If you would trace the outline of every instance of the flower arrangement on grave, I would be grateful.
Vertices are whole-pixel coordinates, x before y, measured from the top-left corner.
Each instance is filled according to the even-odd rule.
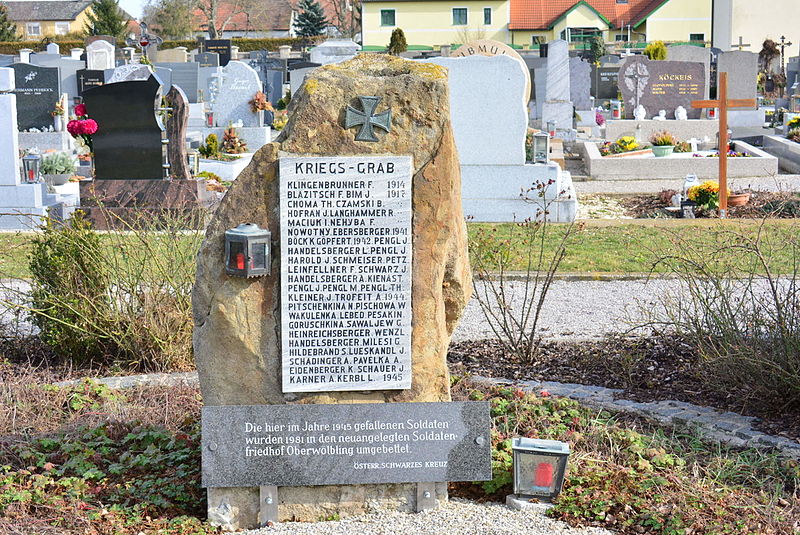
[[[692,147],[690,143],[686,141],[678,141],[674,148],[674,153],[686,153],[693,152]]]
[[[63,106],[61,100],[60,100],[56,102],[56,103],[53,110],[49,113],[53,117],[57,117],[62,116],[66,113]]]
[[[800,127],[796,128],[794,128],[790,130],[787,134],[786,138],[797,143],[800,143]]]
[[[267,99],[266,95],[261,91],[257,91],[254,96],[249,102],[250,108],[253,113],[257,113],[259,111],[274,111],[274,109],[270,102]]]
[[[275,113],[273,122],[271,127],[279,131],[283,129],[288,122],[288,114],[285,110],[283,111],[279,111]]]
[[[602,113],[598,110],[596,110],[595,113],[595,121],[598,127],[599,126],[603,126],[606,122],[605,118]]]
[[[787,127],[789,131],[795,129],[800,128],[800,116],[797,116],[793,118],[787,123]]]
[[[740,158],[753,157],[753,155],[748,153],[743,152],[739,152],[732,150],[727,150],[727,158]],[[698,158],[702,157],[711,158],[719,158],[719,151],[715,151],[707,155],[695,154],[692,156]]]
[[[224,132],[223,141],[221,151],[227,154],[239,154],[247,152],[247,146],[245,142],[240,139],[234,127],[227,127]]]
[[[673,146],[677,145],[678,141],[672,134],[667,131],[660,131],[653,134],[650,139],[650,143],[654,146]]]
[[[687,195],[690,200],[696,203],[701,208],[705,210],[714,210],[718,208],[719,204],[719,192],[720,188],[718,183],[714,181],[706,181],[700,184],[689,188]]]
[[[619,154],[633,151],[641,147],[633,136],[623,136],[614,142],[605,142],[600,148],[600,152],[602,156],[607,156],[613,154]]]
[[[67,130],[74,138],[80,142],[87,148],[89,152],[93,152],[92,140],[91,136],[97,132],[99,127],[96,121],[88,117],[88,113],[85,104],[80,104],[75,107],[76,119],[69,121],[67,125]]]

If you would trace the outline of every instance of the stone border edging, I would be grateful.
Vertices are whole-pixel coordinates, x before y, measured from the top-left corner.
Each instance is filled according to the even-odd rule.
[[[534,393],[545,391],[552,395],[570,398],[591,407],[632,414],[664,424],[676,426],[696,426],[706,439],[714,440],[738,448],[775,448],[788,457],[800,460],[800,444],[789,439],[766,434],[753,428],[752,424],[759,419],[730,412],[725,412],[680,401],[668,400],[652,402],[639,402],[614,398],[624,390],[603,387],[548,381],[513,381],[508,379],[470,376],[477,382],[494,386],[503,384],[518,385],[524,390]],[[97,378],[90,378],[94,381],[115,389],[122,389],[143,386],[199,386],[197,372],[176,372]],[[53,386],[64,387],[79,385],[84,379],[56,382]]]
[[[519,385],[524,390],[535,393],[546,391],[550,394],[573,399],[591,407],[632,414],[662,423],[677,426],[696,426],[704,438],[717,441],[738,448],[775,448],[788,457],[800,460],[800,444],[787,438],[768,435],[753,428],[752,424],[759,418],[745,416],[730,412],[725,412],[680,401],[668,400],[652,402],[638,402],[614,398],[624,390],[568,383],[529,381],[512,381],[507,379],[472,376],[474,380],[492,385],[507,384]]]

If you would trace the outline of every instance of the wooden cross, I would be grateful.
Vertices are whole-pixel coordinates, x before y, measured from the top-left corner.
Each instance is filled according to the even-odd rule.
[[[727,72],[720,72],[718,82],[718,100],[705,100],[693,101],[691,105],[693,109],[714,108],[719,108],[719,144],[718,148],[719,156],[719,206],[720,218],[725,218],[727,214],[727,163],[728,131],[728,108],[755,108],[757,104],[756,99],[728,99]]]
[[[739,51],[742,51],[744,47],[748,47],[752,46],[751,44],[747,44],[743,43],[743,37],[739,35],[739,40],[738,44],[734,44],[730,46],[735,47],[737,47]]]

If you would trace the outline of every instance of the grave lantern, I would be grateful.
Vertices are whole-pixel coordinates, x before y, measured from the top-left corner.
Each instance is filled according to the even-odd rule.
[[[214,114],[212,110],[206,108],[205,112],[206,126],[210,128],[214,127]]]
[[[547,131],[550,137],[555,137],[556,131],[556,121],[552,120],[548,120],[550,121],[547,121]]]
[[[538,132],[533,135],[533,159],[534,163],[547,163],[550,150],[550,135],[545,132]]]
[[[569,445],[560,441],[524,438],[514,438],[512,442],[514,491],[515,495],[534,497],[548,500],[552,500],[560,493],[566,472],[567,460],[570,453]]]
[[[249,278],[270,274],[271,262],[271,233],[258,227],[258,225],[250,223],[245,223],[225,232],[225,260],[226,272],[231,275]]]
[[[188,165],[193,177],[199,176],[200,157],[200,153],[196,150],[192,150],[187,153]]]
[[[27,153],[22,159],[23,169],[24,175],[23,179],[25,183],[37,183],[40,178],[40,172],[41,156],[38,154]]]
[[[622,107],[622,103],[617,100],[612,100],[611,105],[612,119],[621,119]]]

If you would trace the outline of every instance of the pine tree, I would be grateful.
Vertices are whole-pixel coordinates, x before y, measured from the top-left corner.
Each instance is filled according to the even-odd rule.
[[[403,31],[401,28],[397,28],[392,31],[387,52],[392,55],[398,55],[403,52],[407,51],[407,42]]]
[[[113,37],[120,38],[125,34],[127,23],[122,11],[119,7],[118,0],[94,0],[90,6],[90,13],[87,14],[87,21],[85,29],[88,35],[108,35]]]
[[[321,5],[315,0],[301,0],[298,5],[299,14],[294,24],[295,30],[298,36],[303,37],[311,37],[321,35],[327,27],[328,23]]]
[[[4,42],[9,41],[15,41],[20,40],[16,30],[16,25],[8,19],[7,7],[4,4],[0,3],[0,41]]]

